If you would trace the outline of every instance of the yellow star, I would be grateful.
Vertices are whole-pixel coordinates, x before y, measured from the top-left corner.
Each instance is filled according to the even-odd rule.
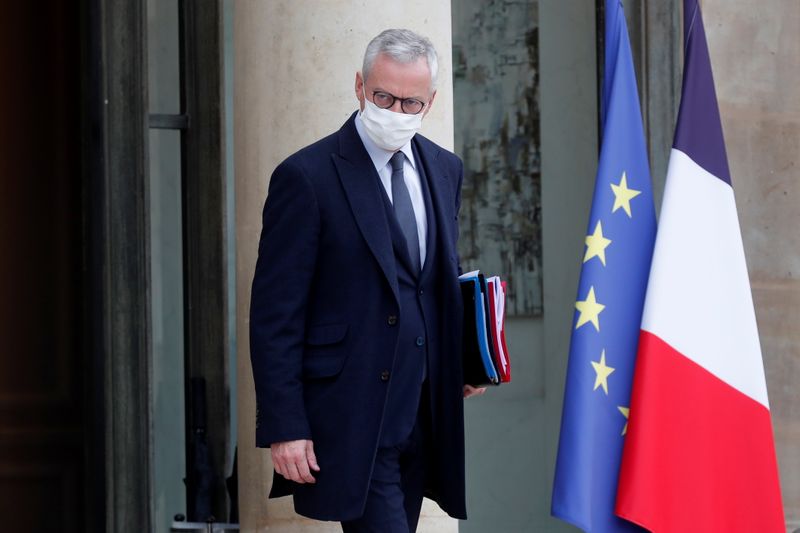
[[[592,285],[585,301],[576,301],[575,306],[580,313],[575,329],[579,328],[586,323],[591,322],[597,331],[600,331],[598,314],[605,308],[605,305],[598,303],[595,298],[594,289]]]
[[[630,200],[641,194],[641,191],[628,188],[627,184],[626,173],[623,172],[620,183],[616,185],[612,183],[611,186],[613,192],[615,196],[615,201],[612,209],[612,213],[619,209],[621,206],[630,218],[632,217],[630,205]]]
[[[605,350],[603,350],[601,354],[601,358],[599,362],[590,361],[596,373],[596,378],[593,390],[597,390],[598,386],[602,386],[606,395],[608,395],[608,384],[607,382],[609,375],[615,371],[615,369],[606,365],[605,358]]]
[[[618,409],[626,419],[626,422],[621,434],[622,435],[624,436],[626,434],[628,425],[627,421],[629,417],[630,408],[626,407],[618,406]]]
[[[605,267],[606,264],[605,257],[605,249],[613,242],[603,236],[601,221],[598,220],[593,234],[585,236],[585,243],[587,247],[584,259],[584,263],[597,256]]]

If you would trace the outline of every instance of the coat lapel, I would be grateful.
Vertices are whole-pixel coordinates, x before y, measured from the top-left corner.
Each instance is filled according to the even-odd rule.
[[[340,154],[332,154],[333,161],[357,224],[367,244],[384,273],[396,299],[399,303],[399,293],[396,267],[390,232],[380,189],[380,180],[370,158],[359,137],[354,124],[355,114],[353,114],[339,132],[340,146]]]
[[[447,194],[445,182],[448,178],[447,173],[442,167],[438,159],[439,149],[429,147],[430,143],[423,143],[414,141],[421,161],[427,175],[427,183],[429,188],[433,214],[435,222],[435,231],[432,232],[432,224],[429,224],[427,255],[433,259],[433,254],[441,254],[442,265],[446,265],[449,257],[456,257],[449,237],[455,220],[449,220],[446,215],[447,211],[444,207],[448,201],[453,201]],[[426,264],[430,263],[426,257]]]

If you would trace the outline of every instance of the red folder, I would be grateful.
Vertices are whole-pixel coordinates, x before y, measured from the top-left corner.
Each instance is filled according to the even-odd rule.
[[[511,378],[510,362],[505,337],[505,297],[506,283],[501,281],[500,278],[495,276],[487,279],[487,302],[489,322],[489,327],[492,345],[492,351],[495,358],[495,366],[501,382],[509,382]]]

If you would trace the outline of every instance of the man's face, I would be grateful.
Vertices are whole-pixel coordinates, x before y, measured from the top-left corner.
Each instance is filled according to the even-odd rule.
[[[394,95],[397,99],[389,109],[394,112],[403,112],[400,99],[411,98],[418,100],[426,104],[422,112],[423,116],[428,113],[432,105],[436,92],[431,90],[431,74],[425,58],[420,58],[414,63],[400,63],[383,54],[379,54],[373,64],[366,85],[361,72],[356,72],[355,90],[362,112],[364,108],[364,93],[369,100],[373,102],[373,93],[378,91]]]

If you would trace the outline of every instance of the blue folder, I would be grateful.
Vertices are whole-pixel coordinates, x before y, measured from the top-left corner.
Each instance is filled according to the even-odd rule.
[[[490,384],[495,385],[500,383],[499,375],[494,365],[489,337],[488,318],[485,309],[486,298],[484,294],[486,285],[482,275],[479,271],[473,271],[459,276],[464,305],[463,344],[462,350],[463,356],[464,380],[466,384],[477,386]]]

